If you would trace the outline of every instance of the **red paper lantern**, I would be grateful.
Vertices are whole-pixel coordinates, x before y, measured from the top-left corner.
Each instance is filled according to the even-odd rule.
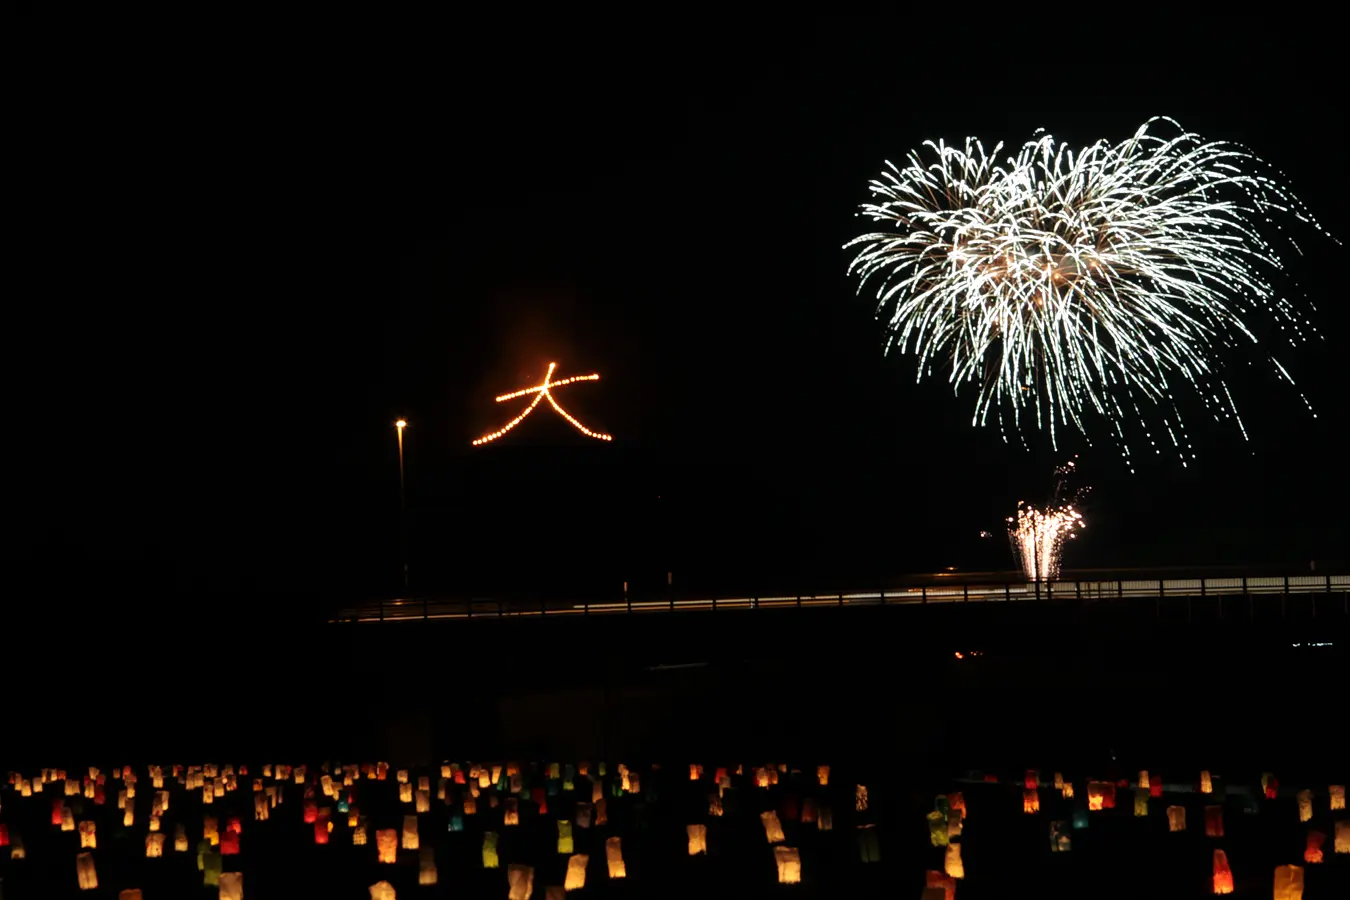
[[[798,819],[798,807],[796,798],[792,793],[784,796],[781,805],[781,811],[784,819],[794,821]]]
[[[1213,852],[1213,893],[1217,895],[1233,893],[1234,887],[1233,876],[1228,864],[1225,852],[1216,848]]]
[[[60,827],[63,821],[63,799],[59,798],[52,799],[50,820],[52,825]]]
[[[315,844],[321,845],[325,845],[329,843],[329,831],[327,822],[316,822],[314,824],[314,838]]]
[[[4,847],[9,846],[10,843],[7,825],[0,823],[0,847]]]
[[[1325,834],[1314,830],[1308,833],[1306,846],[1304,856],[1305,863],[1314,864],[1320,864],[1324,861],[1322,846],[1326,838]]]
[[[228,831],[220,836],[220,849],[219,851],[222,856],[228,856],[239,855],[240,851],[240,833]]]
[[[318,816],[317,805],[315,801],[311,800],[305,800],[303,808],[303,822],[306,824],[314,824],[317,820]]]

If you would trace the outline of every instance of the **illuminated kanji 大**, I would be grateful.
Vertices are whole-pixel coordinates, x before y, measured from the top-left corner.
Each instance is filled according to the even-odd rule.
[[[612,436],[592,431],[587,428],[571,415],[557,402],[552,393],[553,389],[576,382],[600,380],[598,374],[575,376],[556,381],[551,380],[557,364],[551,361],[542,384],[496,397],[495,401],[499,403],[532,393],[536,395],[524,411],[500,429],[473,441],[474,446],[485,444],[503,436],[527,417],[545,398],[555,411],[579,431],[589,437],[605,441],[612,441]]]

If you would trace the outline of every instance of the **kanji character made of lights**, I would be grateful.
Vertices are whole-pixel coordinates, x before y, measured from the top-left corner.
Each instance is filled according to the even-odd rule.
[[[557,412],[575,428],[586,436],[603,441],[613,441],[612,435],[591,431],[563,408],[554,397],[552,391],[562,386],[581,381],[598,381],[600,376],[596,374],[574,376],[557,381],[551,380],[557,364],[551,361],[542,384],[496,397],[495,401],[499,403],[532,393],[536,395],[525,410],[500,429],[473,441],[474,446],[485,444],[501,437],[518,425],[545,399]]]

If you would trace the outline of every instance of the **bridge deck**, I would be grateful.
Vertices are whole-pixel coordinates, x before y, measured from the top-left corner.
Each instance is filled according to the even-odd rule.
[[[1029,583],[958,583],[950,581],[869,592],[724,598],[621,599],[608,601],[580,602],[541,599],[537,601],[482,599],[393,599],[341,609],[330,622],[374,622],[595,615],[796,608],[910,605],[985,602],[1213,598],[1271,595],[1350,595],[1350,575],[1303,575],[1294,576],[1081,580]]]

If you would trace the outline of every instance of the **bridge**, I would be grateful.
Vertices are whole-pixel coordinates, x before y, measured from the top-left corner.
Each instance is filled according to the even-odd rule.
[[[1123,601],[1156,601],[1160,615],[1163,604],[1185,603],[1188,611],[1195,600],[1217,604],[1217,616],[1253,614],[1259,599],[1279,600],[1283,616],[1285,601],[1301,597],[1311,602],[1312,615],[1350,616],[1350,575],[1228,575],[1213,577],[1104,578],[1084,573],[1082,577],[1043,582],[985,580],[976,576],[937,573],[910,579],[911,583],[878,590],[763,596],[634,598],[627,595],[614,600],[574,601],[553,599],[481,598],[455,599],[428,597],[379,600],[338,609],[329,623],[373,623],[442,620],[466,620],[669,614],[685,612],[720,612],[820,608],[842,608],[1033,602],[1049,603]]]

